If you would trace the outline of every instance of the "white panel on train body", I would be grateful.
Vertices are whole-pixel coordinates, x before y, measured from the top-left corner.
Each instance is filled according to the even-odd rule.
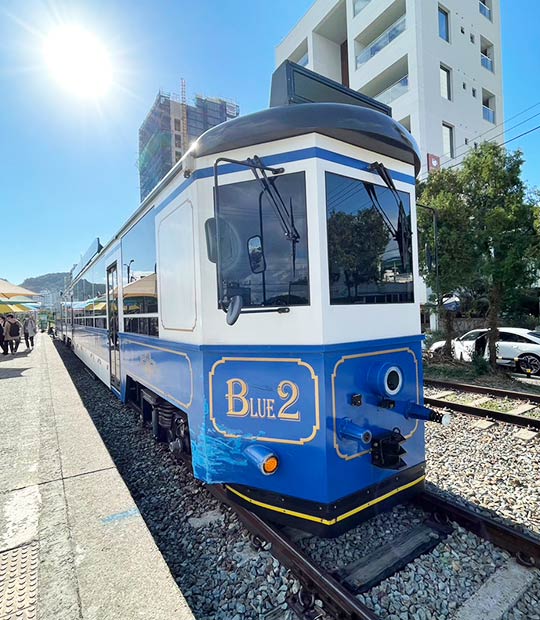
[[[185,200],[176,206],[169,206],[156,215],[156,246],[157,250],[160,329],[192,332],[195,328],[197,317],[196,286],[194,244],[193,206],[191,200]]]

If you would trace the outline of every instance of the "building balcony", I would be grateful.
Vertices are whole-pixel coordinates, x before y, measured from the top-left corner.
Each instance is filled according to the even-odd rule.
[[[356,67],[357,69],[385,48],[401,34],[406,30],[406,16],[403,16],[393,24],[376,39],[362,50],[356,57]]]
[[[353,9],[353,16],[355,16],[359,14],[367,5],[369,5],[372,0],[354,0]]]
[[[383,91],[374,97],[376,99],[382,103],[388,105],[392,102],[406,93],[409,89],[408,75],[406,75]]]
[[[483,119],[491,123],[495,124],[495,111],[487,106],[483,104]]]
[[[304,67],[305,67],[308,65],[309,61],[309,55],[307,51],[296,63]]]
[[[481,53],[481,65],[488,70],[492,72],[494,72],[493,64],[493,60],[490,57],[483,53]]]
[[[491,21],[492,19],[491,8],[485,4],[485,3],[480,0],[479,1],[479,10],[481,14]]]

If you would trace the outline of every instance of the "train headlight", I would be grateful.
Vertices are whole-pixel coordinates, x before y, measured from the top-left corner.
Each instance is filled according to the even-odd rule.
[[[383,382],[385,391],[388,396],[394,396],[399,393],[403,385],[403,378],[401,370],[396,366],[392,366],[387,368],[385,372]]]
[[[380,395],[387,398],[393,398],[403,389],[403,374],[401,368],[395,365],[389,364],[383,364],[382,366],[374,367],[371,371],[369,375],[372,389]]]

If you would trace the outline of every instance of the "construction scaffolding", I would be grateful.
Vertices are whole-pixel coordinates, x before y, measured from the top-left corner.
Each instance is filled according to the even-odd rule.
[[[240,108],[235,102],[220,98],[211,98],[200,95],[196,95],[192,104],[187,104],[186,83],[182,77],[181,82],[181,94],[169,93],[160,90],[153,105],[139,130],[139,153],[138,164],[140,183],[140,195],[142,201],[183,155],[200,135],[212,127],[238,116]]]

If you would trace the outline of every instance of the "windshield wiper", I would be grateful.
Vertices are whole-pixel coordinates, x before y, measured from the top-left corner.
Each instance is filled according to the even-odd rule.
[[[378,200],[374,187],[372,185],[366,186],[367,191],[374,207],[380,214],[386,226],[398,244],[403,270],[406,271],[410,268],[412,255],[411,241],[412,235],[409,219],[407,215],[400,195],[395,186],[390,174],[384,164],[377,162],[373,162],[368,166],[368,171],[377,173],[381,178],[394,197],[398,206],[398,217],[397,228],[394,227]]]
[[[294,218],[292,208],[292,201],[288,209],[281,195],[275,185],[274,179],[268,177],[266,173],[267,168],[258,156],[254,156],[253,159],[247,159],[248,162],[252,163],[251,169],[255,177],[262,185],[264,190],[268,196],[271,203],[274,207],[280,223],[286,237],[289,241],[297,242],[300,240],[300,236],[294,224]]]
[[[268,177],[266,173],[267,168],[263,163],[259,156],[256,155],[251,159],[246,160],[252,164],[251,169],[254,176],[261,184],[270,201],[276,212],[278,219],[286,238],[291,242],[291,246],[293,278],[296,274],[296,244],[300,241],[300,236],[295,226],[292,199],[291,197],[288,209],[285,203],[275,184],[274,179]]]

